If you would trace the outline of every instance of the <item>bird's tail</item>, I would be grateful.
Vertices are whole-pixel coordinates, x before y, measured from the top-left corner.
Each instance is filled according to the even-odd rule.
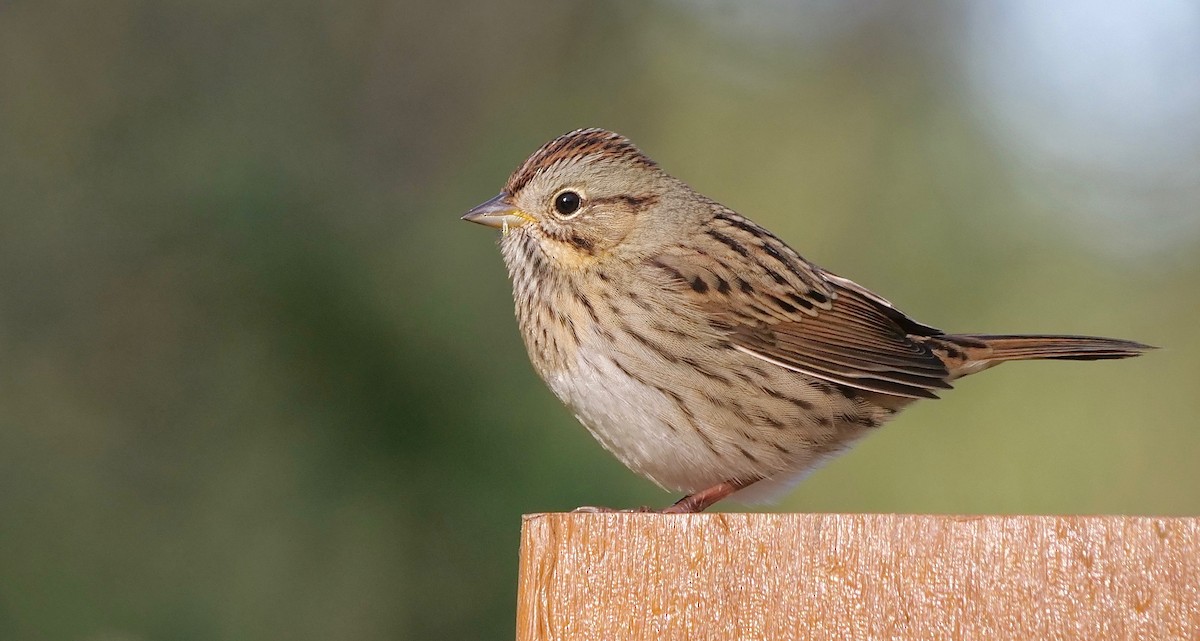
[[[962,334],[958,335],[941,335],[930,338],[931,346],[946,363],[951,375],[955,378],[983,370],[1005,361],[1043,359],[1074,360],[1095,360],[1127,358],[1137,356],[1154,347],[1133,341],[1098,337],[1063,335],[1008,335]]]

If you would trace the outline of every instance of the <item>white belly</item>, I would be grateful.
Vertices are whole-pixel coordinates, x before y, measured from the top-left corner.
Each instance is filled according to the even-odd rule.
[[[607,357],[585,349],[580,349],[572,372],[546,375],[549,386],[600,443],[632,470],[650,479],[665,489],[692,492],[712,486],[731,477],[729,463],[716,455],[699,432],[670,397],[653,387],[630,378]]]

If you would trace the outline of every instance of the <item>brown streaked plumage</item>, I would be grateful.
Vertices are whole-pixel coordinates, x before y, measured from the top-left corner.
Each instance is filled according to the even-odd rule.
[[[542,170],[557,164],[567,165],[580,159],[591,156],[602,156],[614,160],[627,162],[631,165],[644,167],[650,170],[658,166],[643,154],[626,138],[618,134],[600,129],[582,129],[555,139],[544,145],[528,158],[521,165],[510,177],[503,190],[510,195],[519,191]],[[617,199],[627,197],[626,195],[616,195]]]
[[[688,494],[665,512],[697,512],[729,495],[752,501],[786,490],[824,460],[848,448],[916,399],[933,398],[958,378],[1010,360],[1041,359],[1094,360],[1137,356],[1149,346],[1117,339],[1058,335],[1025,336],[949,334],[912,320],[881,297],[810,262],[764,228],[696,192],[658,167],[626,138],[602,129],[581,129],[547,142],[514,172],[500,195],[472,210],[463,219],[503,229],[501,249],[512,280],[518,323],[536,371],[597,439],[631,469],[663,487]]]

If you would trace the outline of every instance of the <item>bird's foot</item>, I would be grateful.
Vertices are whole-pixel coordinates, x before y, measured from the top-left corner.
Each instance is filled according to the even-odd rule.
[[[571,511],[575,513],[648,513],[671,514],[689,514],[702,512],[717,502],[750,485],[760,479],[755,479],[746,481],[737,480],[723,482],[717,485],[684,497],[671,506],[659,510],[644,506],[639,508],[627,509],[617,509],[604,507],[582,506]]]
[[[627,509],[618,509],[605,507],[589,506],[579,506],[570,512],[575,513],[608,514],[611,513],[655,513],[660,511],[646,506],[637,508]]]
[[[749,486],[761,479],[754,479],[745,481],[739,480],[727,481],[684,497],[671,506],[660,511],[665,514],[689,514],[702,512],[709,507],[737,491]]]

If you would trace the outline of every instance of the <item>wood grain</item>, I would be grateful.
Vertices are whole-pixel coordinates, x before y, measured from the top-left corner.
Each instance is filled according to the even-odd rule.
[[[1200,518],[870,515],[866,514],[539,514],[526,516],[522,528],[517,631],[518,641],[563,640],[1004,639],[1200,639]]]

